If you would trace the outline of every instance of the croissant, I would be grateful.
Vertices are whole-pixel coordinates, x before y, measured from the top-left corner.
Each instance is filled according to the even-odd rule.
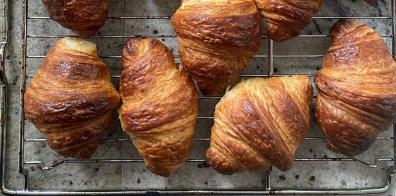
[[[261,17],[253,0],[235,0],[231,1],[217,0],[183,0],[181,6],[176,12],[172,18],[172,23],[178,37],[179,49],[179,54],[183,64],[190,74],[196,81],[202,93],[206,95],[219,95],[223,93],[229,85],[233,84],[239,77],[240,72],[244,69],[248,62],[254,55],[258,49],[261,39]]]
[[[311,19],[316,12],[318,12],[324,0],[260,0],[256,0],[257,5],[263,16],[267,18],[267,22],[268,36],[272,39],[279,42],[284,41],[299,35],[301,30],[305,28],[311,21]]]
[[[392,125],[396,120],[396,64],[390,53],[388,48],[383,39],[372,29],[366,25],[357,23],[352,21],[342,20],[333,25],[330,33],[332,40],[332,45],[329,49],[324,57],[323,68],[317,75],[315,81],[319,94],[317,99],[316,108],[317,119],[321,129],[325,136],[328,148],[333,151],[350,156],[357,155],[367,150],[374,141],[379,133]]]
[[[193,136],[196,123],[198,100],[196,91],[192,80],[182,67],[177,67],[170,51],[160,41],[153,39],[130,39],[127,43],[123,51],[123,68],[121,78],[120,92],[123,103],[119,111],[122,128],[131,138],[135,147],[144,158],[145,164],[148,169],[154,173],[163,176],[168,176],[186,161],[192,150]]]
[[[208,162],[219,172],[225,174],[230,174],[244,170],[252,170],[265,169],[272,165],[283,171],[290,169],[293,162],[296,149],[299,144],[305,137],[309,129],[310,121],[309,108],[313,93],[311,85],[307,76],[296,76],[292,77],[280,77],[268,79],[256,78],[243,81],[235,86],[232,90],[226,93],[216,107],[214,117],[214,125],[211,132],[211,143],[206,155]]]
[[[100,136],[108,129],[111,124],[112,118],[112,110],[118,106],[120,98],[116,90],[111,83],[109,71],[107,67],[96,55],[96,45],[92,43],[79,39],[73,38],[63,38],[57,42],[47,55],[44,62],[33,78],[24,95],[24,110],[26,118],[32,122],[45,136],[49,146],[61,155],[67,157],[71,156],[80,159],[89,158],[91,154],[95,151],[100,142]]]
[[[86,36],[95,34],[104,23],[106,22],[108,9],[107,6],[107,0],[48,0],[42,0],[47,9],[49,13],[50,18],[59,23],[66,28],[70,29],[75,32],[82,35],[86,35]]]

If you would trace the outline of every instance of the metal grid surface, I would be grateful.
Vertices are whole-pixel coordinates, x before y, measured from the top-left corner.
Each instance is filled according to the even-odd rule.
[[[255,187],[233,187],[218,185],[190,187],[178,186],[176,181],[174,186],[168,187],[156,186],[155,183],[148,185],[124,186],[115,189],[109,188],[99,189],[93,189],[88,186],[84,188],[56,189],[47,188],[43,189],[31,188],[31,178],[35,178],[35,168],[50,176],[52,171],[59,169],[66,170],[73,167],[83,167],[94,164],[102,166],[120,164],[127,168],[142,168],[143,160],[137,155],[126,136],[122,134],[118,124],[114,125],[114,130],[101,140],[111,146],[118,145],[120,149],[132,149],[116,156],[105,152],[107,148],[100,147],[92,159],[84,160],[67,159],[59,157],[51,151],[39,152],[30,150],[37,145],[45,145],[45,140],[31,124],[25,120],[23,109],[23,94],[26,86],[29,82],[38,66],[45,56],[45,51],[41,48],[48,50],[54,41],[65,36],[74,36],[81,37],[63,29],[58,31],[52,29],[56,24],[50,20],[48,16],[30,13],[31,6],[40,6],[40,1],[25,0],[24,17],[23,54],[21,73],[20,112],[19,171],[25,176],[25,185],[18,190],[10,193],[27,194],[33,195],[38,194],[50,194],[54,195],[63,194],[127,194],[150,193],[177,194],[357,194],[380,193],[389,190],[394,169],[395,152],[390,156],[384,157],[380,155],[371,156],[367,159],[363,158],[350,158],[335,154],[321,157],[301,157],[297,156],[295,164],[299,163],[316,164],[316,168],[320,170],[322,163],[327,162],[358,163],[369,169],[374,169],[386,162],[388,169],[382,178],[383,186],[370,187],[362,186],[351,188],[340,186],[329,188],[314,187],[304,188],[281,188],[274,186],[271,171],[263,172],[261,186]],[[179,61],[175,44],[175,34],[164,26],[160,31],[156,30],[152,33],[143,34],[146,30],[136,33],[130,32],[131,24],[147,24],[154,25],[170,20],[170,15],[163,16],[133,15],[126,8],[121,13],[110,14],[104,31],[94,36],[84,38],[94,40],[99,46],[100,56],[110,67],[114,83],[118,86],[120,70],[119,59],[120,49],[128,38],[137,37],[152,37],[160,39],[173,49],[176,61]],[[307,73],[289,72],[281,72],[274,67],[275,61],[285,59],[321,59],[322,55],[306,53],[286,54],[277,54],[275,49],[276,43],[266,37],[264,32],[262,44],[263,49],[251,60],[258,63],[261,70],[260,72],[243,72],[240,78],[257,77],[274,77],[301,74],[307,75],[312,79],[316,70]],[[200,109],[194,148],[206,149],[209,143],[210,122],[213,118],[213,107],[221,97],[209,97],[199,96]],[[364,20],[389,20],[392,25],[391,34],[383,34],[384,39],[389,39],[393,54],[395,54],[396,42],[394,38],[395,30],[395,7],[396,0],[391,0],[391,16],[315,16],[314,20],[334,20],[342,18]],[[199,168],[209,170],[201,152],[194,152],[191,158],[185,164],[187,168]],[[394,144],[396,128],[390,134],[379,136],[378,140]],[[328,37],[328,34],[301,34],[299,38],[311,40]],[[323,137],[319,134],[307,136],[304,142],[316,141],[324,143]],[[106,48],[101,47],[102,42],[107,42],[111,45],[117,45],[116,53],[106,52]],[[145,176],[150,175],[148,170],[135,171],[131,174],[136,176],[140,175]],[[5,138],[3,137],[2,152],[2,165],[4,174]],[[123,175],[125,168],[119,172],[103,175],[103,177]],[[37,26],[47,30],[41,32],[32,28]],[[2,122],[2,136],[5,136],[6,129]],[[133,0],[124,0],[125,5],[132,4]],[[228,176],[222,176],[220,180],[227,180]],[[44,154],[53,153],[50,157],[40,155]],[[210,109],[202,111],[204,107],[212,107]],[[177,178],[180,173],[177,172],[173,175]],[[245,173],[240,176],[247,175],[246,180],[250,175]],[[107,30],[106,26],[115,26]],[[142,28],[150,29],[150,25]],[[37,47],[42,52],[36,52]],[[315,119],[312,113],[310,118]],[[3,81],[4,87],[7,81]],[[206,125],[203,121],[209,121]],[[113,152],[109,146],[109,152]],[[194,175],[189,177],[194,179]]]

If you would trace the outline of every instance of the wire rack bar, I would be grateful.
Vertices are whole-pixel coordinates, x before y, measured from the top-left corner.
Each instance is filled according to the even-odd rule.
[[[1,41],[0,54],[0,76],[1,88],[0,86],[1,93],[0,124],[1,133],[1,137],[2,143],[1,141],[0,162],[0,168],[1,166],[0,173],[1,176],[0,181],[2,193],[3,192],[8,189],[5,186],[5,174],[6,170],[5,163],[6,156],[7,138],[6,139],[7,133],[7,112],[8,106],[7,108],[8,100],[8,82],[5,73],[5,64],[6,56],[9,43],[9,17],[10,11],[9,0],[3,0],[2,17],[3,18],[2,23],[2,27],[1,32],[2,30],[3,36]]]
[[[135,159],[93,159],[85,160],[67,159],[61,160],[51,165],[46,165],[46,163],[42,161],[25,161],[24,164],[29,165],[38,165],[39,168],[43,170],[50,170],[62,165],[67,164],[71,164],[104,163],[132,163],[139,162],[143,164],[144,160],[140,158]],[[394,161],[394,158],[379,158],[375,159],[374,163],[371,163],[354,158],[335,157],[333,158],[295,158],[294,161],[299,162],[353,162],[357,162],[365,165],[371,168],[376,168],[380,162],[385,162]],[[185,162],[195,163],[199,162],[200,163],[207,161],[203,159],[189,159]]]
[[[26,37],[31,38],[37,38],[48,39],[57,38],[70,37],[89,38],[138,38],[142,37],[153,38],[176,38],[176,35],[102,35],[88,36],[74,35],[66,34],[64,35],[29,35]],[[303,35],[296,36],[298,37],[305,38],[320,38],[329,37],[329,35],[325,34],[311,35],[307,34]],[[386,38],[391,38],[394,36],[392,35],[380,35],[381,37]],[[260,36],[264,39],[269,38],[265,35]]]
[[[240,76],[241,78],[252,77],[269,77],[268,75],[260,74],[241,74]],[[307,76],[312,78],[316,75],[312,74],[276,74],[276,75],[272,73],[273,76],[276,77],[288,76],[297,75],[307,75]],[[120,78],[120,76],[118,75],[113,75],[110,77],[115,78]],[[35,76],[33,75],[28,75],[25,77],[29,78],[33,78]]]
[[[106,138],[101,138],[101,141],[108,142],[129,142],[132,140],[125,138],[118,138],[114,139]],[[27,142],[45,142],[48,141],[44,138],[25,138],[24,141]],[[305,140],[311,140],[309,141],[318,140],[323,140],[326,138],[322,137],[306,137]],[[194,141],[201,142],[208,142],[211,140],[208,138],[195,138]],[[377,140],[392,140],[395,138],[391,137],[377,137],[376,141]]]
[[[19,154],[18,161],[19,171],[23,176],[25,181],[24,186],[24,190],[29,190],[29,175],[28,171],[24,166],[24,154],[25,150],[24,149],[25,147],[23,139],[25,135],[25,116],[23,110],[24,105],[24,101],[23,97],[25,89],[26,81],[26,72],[27,60],[26,56],[27,52],[27,36],[28,32],[27,27],[28,29],[27,22],[27,16],[28,8],[27,4],[28,4],[27,0],[24,0],[25,6],[25,10],[23,14],[23,35],[22,52],[23,54],[21,70],[20,91],[20,119],[19,146]]]
[[[313,19],[392,19],[392,16],[314,16]],[[113,17],[106,17],[109,19],[171,19],[171,16],[121,16],[117,17],[111,16]],[[46,19],[50,19],[50,17],[46,16],[30,16],[26,19],[41,19],[39,20]]]
[[[321,58],[324,56],[322,55],[314,55],[309,54],[305,55],[274,55],[271,57],[276,58]],[[119,59],[123,57],[116,55],[109,55],[107,56],[98,56],[101,58],[114,58]],[[26,57],[29,58],[45,58],[45,56],[41,55],[30,55]],[[254,58],[269,58],[269,55],[254,55]],[[176,55],[175,54],[175,59],[180,59],[180,56]]]
[[[396,34],[396,0],[392,0],[391,4],[392,20],[392,35],[395,36]],[[394,37],[393,36],[392,43],[392,53],[395,60],[396,60],[396,38]],[[395,160],[396,158],[396,138],[394,141],[394,154]],[[396,122],[393,126],[393,134],[395,137],[396,133]],[[393,164],[394,170],[391,172],[394,174],[395,174],[396,162],[396,159]]]

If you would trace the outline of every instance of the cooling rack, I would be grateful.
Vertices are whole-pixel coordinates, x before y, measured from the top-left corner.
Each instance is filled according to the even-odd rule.
[[[190,159],[169,180],[154,176],[144,169],[143,162],[131,145],[128,138],[120,131],[119,124],[115,123],[111,132],[102,139],[103,143],[91,159],[85,160],[78,160],[59,157],[46,147],[46,140],[25,118],[23,112],[23,94],[27,85],[45,56],[46,52],[56,40],[65,36],[81,37],[98,43],[100,56],[110,67],[114,84],[119,85],[121,47],[129,37],[153,37],[161,40],[171,48],[177,62],[179,62],[174,33],[169,24],[171,12],[166,15],[148,15],[159,12],[154,0],[137,0],[109,1],[109,6],[118,2],[114,7],[110,7],[108,22],[97,35],[89,37],[78,36],[62,28],[37,8],[42,6],[40,1],[24,0],[23,25],[23,38],[20,94],[18,98],[20,102],[19,140],[18,165],[20,174],[24,176],[24,186],[12,189],[5,186],[6,153],[13,153],[6,150],[7,130],[6,124],[7,104],[7,83],[4,73],[4,54],[8,41],[8,1],[4,0],[3,19],[3,39],[1,43],[1,99],[1,129],[2,147],[1,151],[2,191],[9,194],[34,195],[41,194],[45,195],[132,194],[277,194],[362,194],[383,193],[390,189],[395,165],[395,151],[391,152],[391,156],[382,156],[380,150],[369,155],[355,158],[350,158],[330,153],[305,157],[301,155],[321,150],[322,146],[315,150],[315,145],[303,145],[297,154],[294,169],[304,169],[304,165],[312,165],[319,173],[344,164],[358,164],[360,169],[366,170],[382,168],[384,176],[378,177],[382,182],[382,186],[372,186],[362,185],[352,188],[344,185],[327,187],[314,186],[309,181],[315,181],[315,176],[310,176],[306,187],[293,186],[293,181],[286,187],[277,186],[287,177],[275,168],[265,172],[245,173],[229,176],[222,176],[211,169],[203,158],[203,154],[209,143],[209,135],[214,106],[221,97],[211,97],[199,96],[199,105],[200,109],[193,153]],[[288,60],[304,63],[309,61],[313,64],[320,64],[322,56],[304,46],[299,47],[293,54],[284,54],[279,51],[283,48],[300,44],[294,40],[278,46],[263,33],[262,47],[246,70],[241,74],[241,78],[256,77],[276,77],[303,74],[313,78],[318,67],[309,67],[309,72],[298,71],[296,67],[283,68],[276,66],[276,61],[282,62]],[[390,0],[389,4],[391,12],[390,16],[315,16],[313,20],[331,23],[338,19],[350,19],[387,21],[391,26],[390,32],[380,33],[387,40],[395,56],[396,52],[396,41],[394,37],[396,30],[396,0]],[[328,41],[316,41],[317,39],[326,40],[329,35],[320,32],[316,34],[302,34],[296,39],[304,39],[311,43],[328,44]],[[378,137],[379,142],[395,146],[395,128]],[[322,135],[313,133],[305,139],[304,143],[315,142],[324,143]],[[138,5],[150,7],[137,13],[129,12],[128,7]],[[78,178],[91,178],[100,185],[91,186],[91,182],[79,182]],[[173,2],[174,6],[166,5],[162,1],[161,5],[169,6],[170,11],[178,8],[178,3]],[[93,170],[97,172],[91,175],[84,172]],[[60,182],[59,178],[66,178],[69,180]],[[305,48],[308,52],[297,51]],[[122,185],[112,187],[112,183]],[[133,185],[128,181],[137,181]],[[297,180],[300,175],[294,175]],[[45,180],[54,182],[48,184]],[[315,119],[313,113],[310,118]],[[314,124],[312,130],[317,128]],[[65,182],[69,187],[64,186]]]

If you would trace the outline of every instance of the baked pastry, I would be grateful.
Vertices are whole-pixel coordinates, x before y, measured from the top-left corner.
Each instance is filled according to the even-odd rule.
[[[183,0],[181,6],[176,12],[172,18],[172,23],[178,37],[179,53],[183,64],[197,82],[199,88],[203,94],[212,96],[223,94],[228,86],[233,84],[239,77],[240,72],[244,69],[250,59],[254,56],[258,49],[261,39],[261,17],[253,0],[236,0],[232,1],[218,0]]]
[[[108,129],[111,124],[112,118],[112,110],[118,106],[120,98],[116,90],[113,86],[110,80],[110,74],[107,67],[96,55],[96,45],[90,42],[74,38],[63,38],[56,42],[55,46],[49,51],[44,62],[34,76],[24,95],[24,110],[26,118],[32,122],[45,136],[49,146],[61,155],[69,158],[69,156],[81,159],[88,158],[95,150],[100,142],[100,136]]]
[[[255,78],[243,81],[235,86],[232,90],[226,93],[216,107],[214,118],[214,125],[212,128],[211,143],[206,155],[208,162],[218,171],[224,174],[230,174],[244,170],[252,170],[265,169],[272,165],[283,171],[290,169],[294,159],[295,152],[299,144],[305,137],[309,129],[310,121],[309,108],[313,93],[311,85],[307,76],[296,76],[292,77],[278,77],[269,79]]]
[[[123,103],[119,111],[122,128],[131,138],[135,147],[143,157],[147,168],[155,174],[163,176],[168,176],[186,161],[192,151],[193,135],[196,123],[198,103],[197,94],[192,80],[180,65],[178,68],[170,51],[160,41],[153,39],[130,39],[125,46],[122,59],[123,67],[121,78],[120,92]]]
[[[96,33],[102,25],[106,22],[108,9],[107,6],[107,0],[48,0],[42,0],[47,9],[49,14],[50,18],[59,23],[64,27],[72,30],[72,31],[85,36],[92,35]]]
[[[257,5],[259,8],[262,14],[267,20],[268,36],[272,39],[279,42],[284,41],[299,35],[301,30],[305,28],[311,21],[314,14],[319,11],[319,10],[324,0],[261,0],[256,0]]]
[[[324,56],[323,68],[317,75],[315,80],[319,93],[316,105],[317,120],[325,136],[328,148],[333,151],[350,156],[357,155],[367,150],[374,141],[379,133],[392,125],[396,120],[396,64],[387,46],[382,38],[371,28],[366,25],[357,23],[352,21],[342,20],[333,25],[330,33],[332,41],[332,45]]]

